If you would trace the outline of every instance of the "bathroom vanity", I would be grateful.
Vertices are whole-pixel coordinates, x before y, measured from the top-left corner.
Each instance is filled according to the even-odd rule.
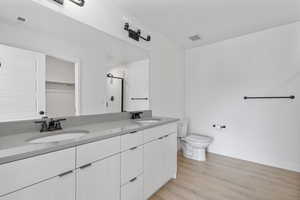
[[[155,123],[139,123],[133,120],[125,120],[110,122],[95,123],[66,129],[69,131],[73,129],[89,131],[89,133],[79,138],[51,143],[30,143],[31,139],[42,132],[21,134],[14,136],[14,140],[19,140],[20,146],[5,150],[5,149],[0,150],[0,200],[55,200],[59,199],[68,200],[90,200],[94,199],[117,200],[136,200],[147,199],[172,178],[176,178],[177,162],[177,125],[175,119],[165,118],[161,118]]]

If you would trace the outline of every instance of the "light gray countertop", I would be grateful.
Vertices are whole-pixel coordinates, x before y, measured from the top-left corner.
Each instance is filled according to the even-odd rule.
[[[80,138],[58,142],[52,143],[32,144],[27,141],[35,137],[40,136],[44,134],[37,131],[35,132],[31,132],[15,134],[0,137],[0,164],[2,164],[31,157],[48,153],[69,148],[113,137],[123,135],[129,132],[135,131],[139,131],[145,129],[178,121],[178,119],[170,118],[162,118],[154,117],[161,120],[156,123],[154,123],[147,125],[140,124],[133,120],[123,120],[106,122],[102,122],[78,126],[71,128],[64,129],[64,131],[80,130],[84,130],[89,131],[89,133]]]

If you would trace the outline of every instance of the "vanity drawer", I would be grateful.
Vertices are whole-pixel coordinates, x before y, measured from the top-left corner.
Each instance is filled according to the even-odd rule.
[[[121,200],[139,200],[143,199],[143,175],[141,175],[137,177],[136,178],[131,180],[132,181],[127,184],[122,186],[121,189]]]
[[[154,140],[166,135],[172,134],[173,133],[177,133],[177,123],[171,123],[169,124],[168,124],[152,128],[148,129],[145,129],[143,132],[144,139],[144,143],[147,143]]]
[[[83,145],[77,147],[77,156],[76,167],[80,167],[82,166],[96,161],[120,152],[120,136],[116,136],[116,137],[111,138]]]
[[[140,147],[135,147],[121,154],[121,183],[122,185],[129,182],[131,180],[139,175],[143,173],[143,146],[138,146]]]
[[[135,131],[121,136],[121,151],[125,151],[133,147],[135,147],[143,144],[143,132],[141,131]]]
[[[0,166],[0,196],[12,192],[39,182],[59,175],[69,171],[74,170],[75,166],[75,148],[74,148],[64,150],[46,154],[13,162],[1,165]]]

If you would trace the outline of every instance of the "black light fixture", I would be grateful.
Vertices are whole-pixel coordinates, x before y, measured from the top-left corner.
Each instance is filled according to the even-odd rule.
[[[64,0],[52,0],[61,5],[65,4],[64,3]]]
[[[128,31],[128,34],[129,38],[134,39],[132,40],[139,41],[140,39],[140,38],[146,41],[150,41],[151,40],[151,36],[149,35],[148,34],[146,38],[142,36],[141,35],[141,31],[142,30],[138,29],[136,31],[132,29],[130,29],[130,27],[129,23],[125,23],[124,28],[124,30]]]
[[[83,7],[85,3],[85,0],[68,0],[75,4],[81,7]],[[52,0],[55,2],[63,6],[64,4],[64,0]]]
[[[85,3],[85,0],[69,0],[72,2],[81,7],[83,7]]]

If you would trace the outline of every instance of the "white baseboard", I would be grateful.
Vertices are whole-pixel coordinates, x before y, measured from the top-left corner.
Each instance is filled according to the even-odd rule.
[[[283,169],[291,171],[298,172],[300,173],[300,163],[284,162],[280,161],[280,165],[278,161],[265,160],[251,159],[240,156],[234,155],[233,154],[217,152],[209,150],[210,153],[212,153],[224,156],[229,157],[246,161],[253,162],[255,163],[264,165],[277,168]]]

